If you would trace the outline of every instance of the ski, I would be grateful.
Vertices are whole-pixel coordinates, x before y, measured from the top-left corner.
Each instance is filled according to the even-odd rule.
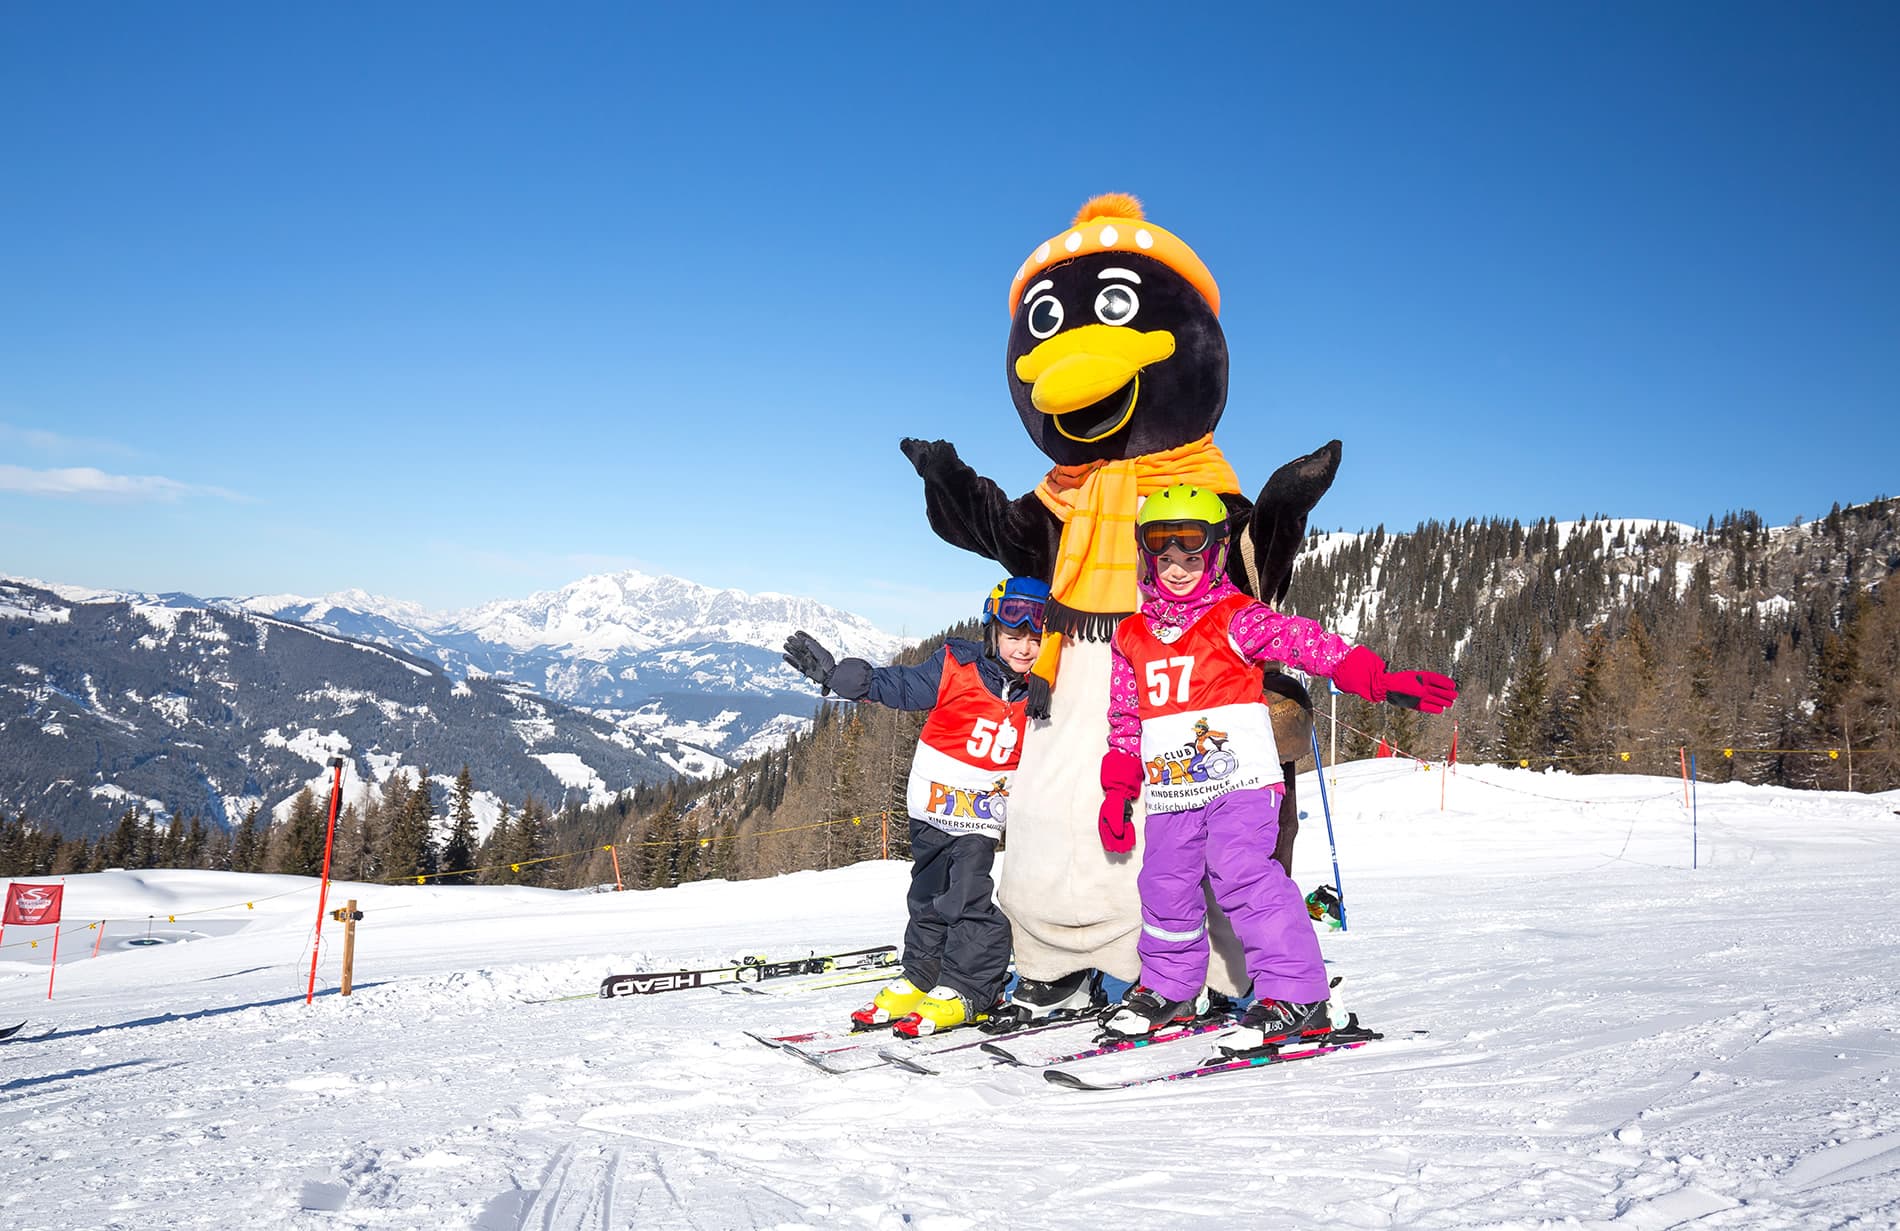
[[[26,1025],[27,1021],[23,1021],[14,1026],[2,1029],[0,1029],[0,1040],[4,1040],[12,1037],[19,1033]]]
[[[523,999],[521,1003],[536,1004],[557,1003],[578,1000],[603,998],[603,992],[599,990],[545,997]],[[770,960],[766,955],[749,955],[732,959],[728,966],[708,968],[708,972],[713,971],[723,971],[729,968],[762,964]]]
[[[1055,1068],[1044,1069],[1042,1075],[1049,1083],[1073,1090],[1105,1091],[1126,1089],[1148,1084],[1180,1081],[1318,1057],[1361,1047],[1384,1036],[1374,1032],[1362,1030],[1353,1035],[1341,1030],[1311,1044],[1270,1045],[1251,1053],[1218,1056],[1191,1067],[1115,1081],[1089,1081],[1063,1069]]]
[[[885,1063],[919,1075],[928,1076],[938,1076],[938,1070],[927,1067],[893,1047],[878,1048],[876,1054]]]
[[[823,1028],[781,1035],[765,1035],[752,1031],[742,1031],[745,1035],[770,1048],[778,1050],[789,1044],[802,1046],[838,1042],[839,1046],[833,1048],[819,1047],[807,1049],[821,1052],[855,1050],[864,1044],[865,1036],[880,1032],[889,1033],[889,1022],[853,1030]]]
[[[881,967],[868,970],[856,970],[832,976],[811,978],[783,984],[769,989],[760,987],[749,981],[735,984],[718,985],[717,990],[727,995],[777,996],[831,988],[883,982],[889,978],[889,970]]]
[[[804,975],[822,975],[844,970],[888,967],[897,964],[896,946],[886,945],[870,948],[784,960],[749,958],[724,966],[703,969],[611,975],[602,980],[598,996],[604,999],[653,994],[728,984],[746,984]]]
[[[1007,1026],[999,1019],[992,1018],[975,1025],[984,1037],[970,1039],[947,1046],[922,1050],[917,1054],[934,1055],[976,1048],[995,1040],[1012,1040],[1049,1031],[1094,1023],[1099,1015],[1097,1009],[1081,1013],[1065,1009],[1062,1016],[1036,1018],[1021,1026]],[[869,1046],[875,1041],[865,1037],[882,1032],[885,1039],[908,1039],[914,1042],[938,1039],[940,1035],[914,1036],[894,1035],[891,1030],[895,1022],[886,1022],[860,1029],[844,1030],[827,1028],[780,1036],[750,1035],[767,1046],[775,1047],[784,1042],[799,1044],[839,1041],[840,1047],[823,1049],[829,1051],[857,1050]]]
[[[985,1053],[1011,1066],[1044,1068],[1176,1041],[1229,1028],[1237,1024],[1238,1017],[1230,1012],[1224,1012],[1216,1017],[1197,1020],[1182,1026],[1145,1035],[1101,1040],[1089,1048],[1039,1061],[1026,1061],[993,1041],[980,1045]]]
[[[24,1021],[12,1027],[0,1029],[0,1042],[16,1041],[21,1042],[31,1041],[44,1038],[53,1034],[57,1029],[57,1025],[51,1025],[31,1034],[20,1033],[29,1023]]]
[[[912,1049],[899,1047],[900,1043],[942,1038],[940,1034],[912,1036],[900,1035],[888,1030],[889,1022],[859,1033],[874,1034],[883,1031],[880,1038],[833,1048],[813,1048],[809,1039],[802,1043],[768,1039],[758,1035],[750,1036],[826,1072],[838,1075],[891,1065],[923,1075],[936,1075],[936,1071],[919,1064],[910,1053]],[[934,1055],[975,1046],[975,1041],[948,1047],[916,1051],[916,1055]],[[868,1049],[876,1058],[871,1064],[849,1066],[843,1062]],[[980,1019],[952,1029],[958,1030],[981,1025],[987,1018]]]
[[[1096,1024],[1096,1014],[1092,1012],[1052,1020],[1039,1018],[1021,1027],[990,1032],[981,1031],[982,1023],[974,1023],[982,1036],[935,1047],[904,1047],[899,1044],[942,1040],[943,1034],[912,1037],[892,1034],[889,1022],[858,1031],[823,1029],[769,1037],[745,1030],[747,1036],[768,1047],[787,1052],[827,1073],[842,1074],[891,1065],[924,1075],[936,1075],[937,1071],[919,1063],[919,1059],[976,1049],[997,1039],[1012,1040],[1055,1030]],[[879,1057],[873,1064],[847,1065],[840,1062],[868,1049]]]
[[[824,1072],[836,1075],[842,1075],[856,1070],[849,1068],[838,1067],[830,1058],[833,1053],[811,1052],[796,1044],[790,1043],[781,1043],[778,1049]]]

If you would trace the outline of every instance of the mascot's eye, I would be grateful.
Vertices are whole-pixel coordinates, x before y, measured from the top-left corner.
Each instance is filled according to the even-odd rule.
[[[1046,339],[1060,329],[1064,318],[1064,311],[1061,303],[1054,295],[1043,295],[1030,305],[1027,322],[1030,333],[1038,339]]]
[[[1112,285],[1102,289],[1095,300],[1095,311],[1099,320],[1108,325],[1126,325],[1136,314],[1139,307],[1138,297],[1132,288],[1121,285]]]

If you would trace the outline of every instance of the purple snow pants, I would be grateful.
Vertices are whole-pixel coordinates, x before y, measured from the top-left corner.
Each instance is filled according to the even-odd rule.
[[[1329,988],[1318,941],[1299,889],[1273,857],[1283,786],[1275,786],[1230,792],[1197,809],[1147,813],[1142,867],[1138,879],[1143,925],[1138,942],[1142,982],[1169,1000],[1190,1000],[1205,984],[1209,960],[1203,875],[1242,944],[1254,995],[1303,1003],[1328,999]]]

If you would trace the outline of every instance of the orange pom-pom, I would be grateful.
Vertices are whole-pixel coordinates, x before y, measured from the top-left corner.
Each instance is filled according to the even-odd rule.
[[[1145,216],[1140,201],[1129,193],[1108,193],[1093,197],[1083,205],[1071,225],[1078,226],[1094,218],[1106,217],[1143,220]]]

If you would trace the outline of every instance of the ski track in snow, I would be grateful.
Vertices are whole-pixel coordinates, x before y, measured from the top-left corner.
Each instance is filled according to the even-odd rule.
[[[626,1227],[915,1228],[1165,1226],[1664,1229],[1890,1227],[1900,1224],[1900,1012],[1896,1012],[1900,799],[1702,787],[1702,868],[1688,869],[1688,817],[1656,802],[1667,781],[1463,770],[1441,814],[1436,777],[1363,764],[1343,767],[1333,803],[1352,931],[1322,940],[1351,1007],[1386,1040],[1299,1064],[1111,1092],[1066,1091],[970,1049],[931,1059],[937,1078],[882,1066],[831,1076],[743,1036],[836,1024],[874,985],[759,996],[700,990],[612,1001],[544,999],[592,989],[605,973],[706,965],[748,952],[800,953],[896,940],[906,868],[893,863],[632,895],[336,885],[363,906],[353,997],[333,994],[341,938],[326,930],[318,1002],[304,1005],[314,892],[276,900],[231,933],[61,961],[57,1000],[9,927],[0,956],[0,1022],[54,1033],[0,1044],[0,1224],[10,1228],[476,1228],[480,1231],[613,1231]],[[145,872],[69,878],[68,912],[118,896],[131,917],[169,884],[204,908],[277,891],[288,879]],[[1209,1036],[1078,1064],[1092,1080],[1159,1071],[1213,1052]],[[1322,817],[1301,838],[1300,883],[1330,879]],[[1074,1031],[1010,1045],[1025,1060],[1079,1048]]]

